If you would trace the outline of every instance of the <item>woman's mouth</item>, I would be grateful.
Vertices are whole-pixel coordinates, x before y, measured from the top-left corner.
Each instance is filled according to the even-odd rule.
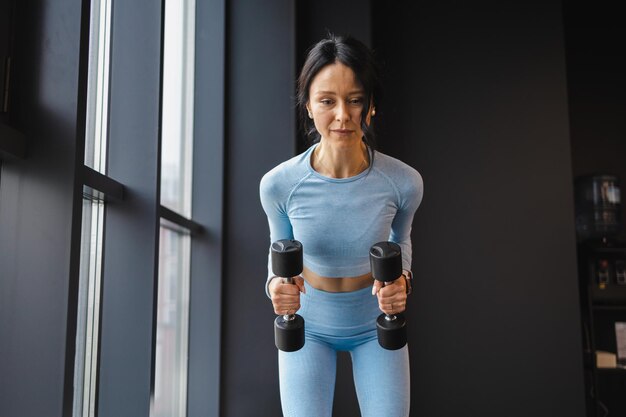
[[[347,129],[333,129],[332,132],[341,135],[348,135],[353,133],[353,130]]]

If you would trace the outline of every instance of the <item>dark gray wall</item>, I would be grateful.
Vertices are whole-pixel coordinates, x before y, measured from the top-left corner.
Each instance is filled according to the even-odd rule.
[[[496,1],[399,3],[378,1],[373,13],[374,45],[383,53],[387,68],[386,101],[377,110],[382,129],[381,148],[419,169],[425,180],[425,198],[416,216],[413,231],[416,290],[409,307],[412,383],[412,414],[428,416],[583,416],[584,407],[571,171],[562,16],[559,1],[537,5]]]
[[[321,39],[329,32],[339,35],[349,35],[358,39],[367,45],[371,45],[371,0],[344,0],[340,2],[334,2],[330,0],[301,0],[296,3],[297,25],[298,58],[303,61],[304,55],[302,54],[307,48]]]
[[[358,39],[367,45],[371,47],[371,0],[346,0],[339,2],[328,0],[299,0],[296,4],[297,67],[299,70],[304,62],[308,48],[326,36],[328,32],[338,35],[349,35]]]
[[[227,45],[225,219],[223,306],[222,416],[280,415],[277,368],[277,353],[273,340],[273,321],[275,317],[270,301],[264,294],[269,234],[267,222],[259,202],[258,187],[262,175],[280,162],[294,155],[295,115],[292,102],[295,59],[295,43],[294,34],[295,18],[294,3],[278,0],[238,0],[228,2]]]
[[[70,265],[70,246],[73,217],[74,173],[76,150],[79,45],[81,0],[42,0],[27,3],[18,2],[18,21],[16,37],[15,84],[12,118],[16,127],[26,134],[29,142],[29,154],[26,160],[3,160],[0,190],[0,413],[3,417],[62,416],[66,349],[66,330]]]

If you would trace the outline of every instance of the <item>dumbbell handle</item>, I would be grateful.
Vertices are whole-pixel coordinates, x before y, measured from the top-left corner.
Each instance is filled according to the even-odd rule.
[[[393,242],[379,242],[372,246],[370,250],[370,259],[372,274],[375,279],[382,282],[383,287],[397,279],[398,275],[402,273],[402,264],[401,249],[399,245]],[[396,314],[385,314],[385,320],[390,321],[396,320]]]
[[[294,281],[292,277],[281,277],[279,278],[283,280],[283,283],[288,284],[294,284]],[[287,314],[283,315],[284,320],[286,321],[290,321],[294,320],[296,316],[295,313],[293,314]]]
[[[388,321],[393,321],[397,319],[397,315],[395,314],[389,314],[385,313],[385,320]],[[388,284],[387,282],[383,282],[383,287],[387,285]]]

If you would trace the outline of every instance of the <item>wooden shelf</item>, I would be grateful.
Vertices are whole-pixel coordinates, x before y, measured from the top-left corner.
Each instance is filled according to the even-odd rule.
[[[613,307],[622,307],[626,308],[626,285],[608,285],[603,288],[593,284],[590,288],[590,295],[595,308],[595,304],[605,305],[609,305]]]
[[[624,368],[597,368],[598,373],[601,374],[615,374],[622,375],[626,376],[626,369]]]

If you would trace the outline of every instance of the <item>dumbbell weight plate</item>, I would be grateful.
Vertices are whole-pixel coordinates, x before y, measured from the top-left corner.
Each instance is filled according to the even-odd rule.
[[[275,320],[275,344],[278,349],[287,352],[292,352],[301,349],[304,345],[305,340],[304,331],[304,320],[301,316],[296,314],[291,320],[286,319],[285,316],[278,316]]]
[[[380,346],[389,350],[396,350],[401,348],[407,344],[407,331],[405,318],[403,314],[397,314],[393,320],[388,320],[386,315],[382,314],[377,319],[377,335]]]

